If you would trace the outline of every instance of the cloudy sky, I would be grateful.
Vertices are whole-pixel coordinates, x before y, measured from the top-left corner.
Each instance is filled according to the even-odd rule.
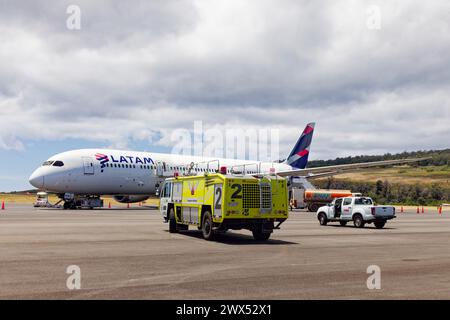
[[[391,0],[381,1],[213,0],[111,1],[18,1],[0,0],[0,180],[0,191],[29,188],[27,178],[34,168],[54,153],[81,147],[111,147],[168,152],[176,142],[169,138],[177,127],[192,130],[194,121],[201,120],[205,128],[253,128],[261,130],[279,129],[281,158],[288,153],[307,122],[317,122],[311,159],[325,159],[348,155],[385,153],[450,147],[450,4],[449,0],[415,1]],[[80,29],[74,29],[76,19],[69,5],[76,5],[80,10]]]

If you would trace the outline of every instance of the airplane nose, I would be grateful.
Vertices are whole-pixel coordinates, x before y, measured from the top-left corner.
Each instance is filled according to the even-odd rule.
[[[36,188],[38,188],[39,189],[44,187],[44,176],[38,172],[40,171],[38,170],[37,170],[30,176],[29,181],[29,183]]]

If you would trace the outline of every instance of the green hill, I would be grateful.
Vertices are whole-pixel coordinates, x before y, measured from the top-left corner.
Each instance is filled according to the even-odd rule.
[[[326,160],[312,160],[308,162],[308,168],[334,165],[376,161],[389,160],[401,159],[406,158],[412,158],[431,157],[431,159],[422,161],[417,164],[420,166],[443,166],[450,165],[450,149],[445,149],[441,150],[420,151],[410,152],[405,152],[394,154],[387,153],[383,155],[364,155],[344,157],[339,157],[334,159]]]
[[[364,169],[354,172],[341,174],[333,177],[314,180],[314,184],[319,188],[348,189],[373,197],[376,201],[382,203],[419,205],[437,205],[450,202],[450,149],[428,151],[406,152],[395,154],[387,154],[379,156],[361,156],[338,158],[331,160],[322,160],[310,161],[308,167],[318,167],[322,166],[354,163],[420,157],[431,157],[431,159],[422,161],[416,164],[390,167]]]

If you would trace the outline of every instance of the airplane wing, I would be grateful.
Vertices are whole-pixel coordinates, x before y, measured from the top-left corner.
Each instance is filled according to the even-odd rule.
[[[319,176],[329,176],[339,174],[345,172],[354,171],[359,169],[373,167],[390,165],[411,163],[426,160],[431,158],[429,156],[424,158],[405,159],[389,160],[360,163],[347,164],[330,166],[319,167],[300,169],[291,170],[287,171],[283,171],[277,172],[278,175],[283,176],[300,176],[305,177],[316,178]]]

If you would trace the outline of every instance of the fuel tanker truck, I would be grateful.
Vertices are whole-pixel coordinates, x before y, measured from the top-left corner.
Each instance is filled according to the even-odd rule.
[[[306,208],[311,212],[317,212],[318,208],[327,204],[331,202],[336,198],[344,197],[361,196],[361,193],[353,193],[349,190],[318,189],[312,189],[294,188],[291,190],[290,203],[291,208],[301,209]]]

